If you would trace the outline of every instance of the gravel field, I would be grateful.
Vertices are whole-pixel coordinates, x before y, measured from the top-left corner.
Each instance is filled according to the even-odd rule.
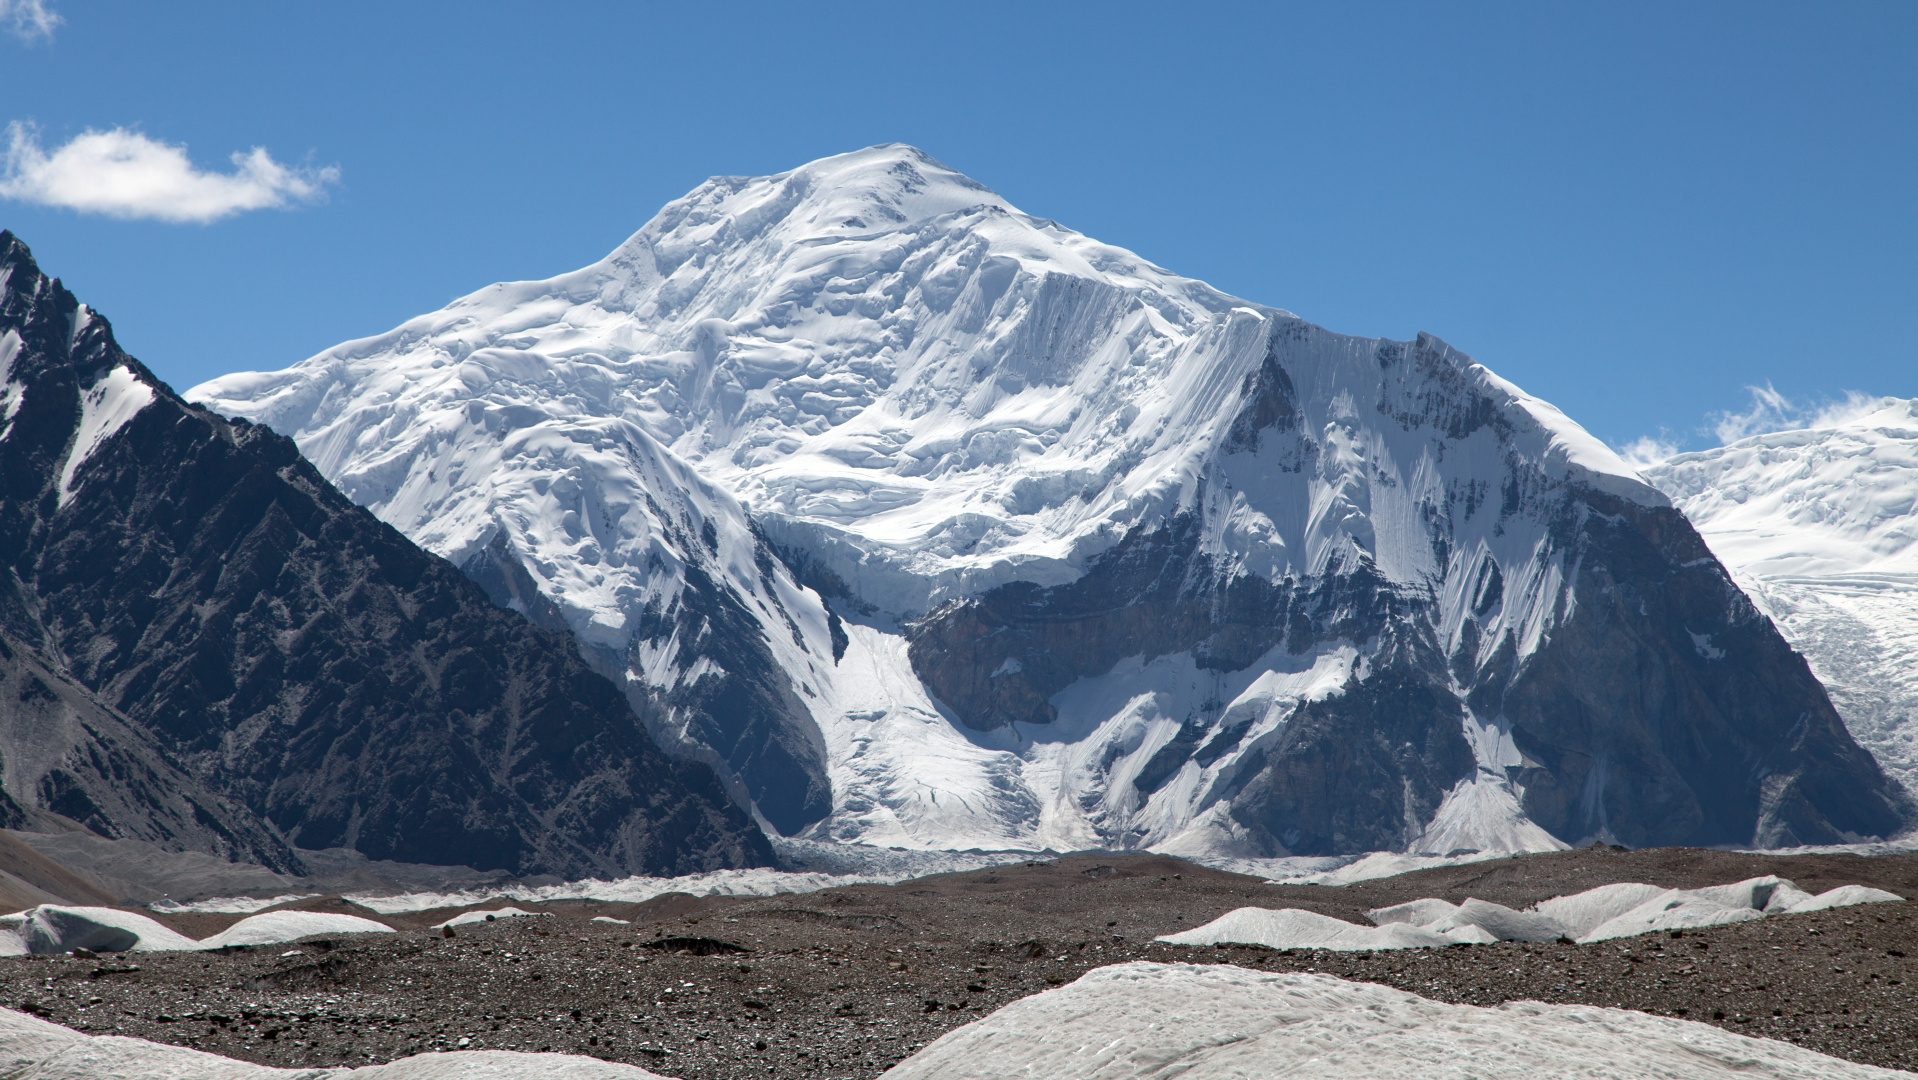
[[[1379,953],[1278,952],[1258,947],[1174,947],[1149,942],[1242,906],[1301,907],[1360,922],[1366,909],[1425,896],[1484,899],[1516,907],[1617,880],[1692,888],[1775,872],[1814,892],[1853,882],[1918,897],[1918,856],[1750,856],[1706,851],[1589,849],[1413,873],[1348,887],[1276,886],[1159,856],[1078,856],[904,882],[767,898],[660,897],[641,905],[576,902],[514,905],[548,915],[465,925],[450,939],[428,927],[463,909],[383,917],[331,897],[288,906],[377,917],[402,931],[223,952],[0,958],[0,1002],[91,1033],[127,1034],[282,1066],[366,1064],[430,1050],[464,1047],[571,1052],[629,1062],[675,1078],[871,1077],[952,1028],[1104,964],[1140,959],[1237,964],[1257,969],[1317,971],[1399,987],[1437,1000],[1487,1005],[1517,999],[1608,1005],[1688,1017],[1862,1062],[1907,1069],[1918,1063],[1918,998],[1912,982],[1918,923],[1906,904],[1873,905],[1589,945],[1512,943]],[[216,932],[240,916],[184,915],[161,920],[195,937]]]

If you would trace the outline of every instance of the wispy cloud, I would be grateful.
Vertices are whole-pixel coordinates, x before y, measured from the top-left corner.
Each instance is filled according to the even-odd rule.
[[[101,131],[89,130],[50,152],[43,150],[35,127],[17,121],[8,125],[0,181],[0,197],[114,217],[185,223],[207,223],[246,211],[319,201],[339,176],[338,167],[294,168],[276,161],[261,147],[230,155],[236,171],[225,173],[201,171],[194,166],[183,145],[169,144],[123,128]]]
[[[1899,403],[1901,399],[1848,391],[1842,399],[1827,399],[1817,402],[1794,401],[1768,384],[1746,387],[1752,402],[1747,410],[1717,412],[1707,416],[1705,424],[1694,433],[1700,437],[1715,437],[1720,446],[1753,436],[1783,431],[1843,426]],[[1627,443],[1614,445],[1613,450],[1631,467],[1643,472],[1682,452],[1681,437],[1663,428],[1655,435],[1643,435]]]
[[[1747,386],[1752,399],[1750,408],[1742,412],[1720,412],[1709,418],[1710,429],[1723,444],[1755,435],[1779,431],[1838,426],[1880,410],[1895,399],[1848,390],[1843,399],[1811,403],[1793,401],[1767,383],[1764,387]]]
[[[64,21],[57,13],[49,9],[44,0],[0,0],[0,25],[17,38],[28,43],[51,39],[54,29]]]
[[[1622,459],[1633,468],[1641,471],[1663,462],[1679,452],[1678,446],[1664,431],[1657,436],[1643,436],[1615,449]]]

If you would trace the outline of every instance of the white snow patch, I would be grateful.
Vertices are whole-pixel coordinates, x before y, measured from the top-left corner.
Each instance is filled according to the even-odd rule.
[[[169,951],[198,949],[199,943],[145,916],[107,907],[43,905],[19,913],[0,917],[0,929],[18,939],[21,952],[40,955],[61,953],[83,948],[95,951]]]
[[[35,1080],[101,1080],[108,1077],[144,1080],[664,1080],[657,1075],[632,1066],[582,1056],[474,1050],[421,1054],[381,1065],[346,1068],[282,1069],[241,1061],[191,1049],[122,1036],[91,1035],[11,1010],[0,1008],[0,1056],[9,1076],[31,1077]]]
[[[14,366],[23,350],[23,343],[16,330],[9,329],[0,334],[0,440],[4,440],[10,433],[13,420],[24,402],[24,385],[14,379]]]
[[[206,913],[221,914],[250,914],[267,908],[311,898],[320,894],[285,894],[267,898],[241,897],[218,897],[189,902],[182,902],[166,899],[150,903],[146,906],[154,912],[162,914]]]
[[[1813,897],[1782,878],[1767,876],[1727,885],[1682,891],[1637,883],[1617,883],[1544,901],[1522,912],[1470,897],[1459,906],[1430,897],[1368,912],[1376,927],[1367,927],[1297,909],[1240,908],[1198,928],[1156,939],[1177,945],[1256,944],[1278,949],[1309,948],[1348,951],[1409,948],[1498,941],[1552,941],[1563,938],[1586,943],[1673,929],[1692,929],[1854,904],[1901,901],[1894,893],[1850,885]]]
[[[1863,904],[1901,901],[1905,898],[1887,891],[1858,885],[1845,885],[1797,902],[1787,909],[1787,913],[1802,913]]]
[[[55,954],[83,948],[98,952],[137,951],[186,951],[215,949],[230,945],[274,944],[316,934],[391,932],[391,928],[375,921],[342,914],[292,911],[270,912],[249,916],[220,933],[197,942],[142,914],[111,908],[44,905],[0,918],[0,955]]]
[[[1451,934],[1401,922],[1369,927],[1298,909],[1270,909],[1247,907],[1237,909],[1193,930],[1160,937],[1154,940],[1177,945],[1209,945],[1221,943],[1261,944],[1277,949],[1303,948],[1342,951],[1367,951],[1430,947],[1491,942],[1497,940],[1472,926]]]
[[[1535,1080],[1539,1077],[1588,1077],[1594,1080],[1888,1080],[1908,1074],[1852,1063],[1778,1041],[1733,1034],[1710,1025],[1620,1009],[1516,1002],[1493,1008],[1437,1003],[1397,989],[1318,974],[1271,974],[1234,967],[1135,963],[1095,969],[1072,984],[1018,1001],[944,1036],[887,1073],[888,1080],[1003,1080],[1009,1076],[1062,1080],[1236,1080],[1247,1077],[1296,1077],[1305,1080],[1399,1080],[1471,1077],[1481,1080]]]
[[[550,917],[551,913],[543,912],[531,912],[516,907],[508,906],[491,910],[475,910],[462,913],[441,923],[433,925],[432,929],[441,929],[516,917]]]
[[[392,928],[376,921],[346,914],[302,911],[277,911],[252,915],[236,923],[224,931],[201,940],[198,944],[202,949],[214,949],[228,946],[272,944],[293,941],[312,935],[358,933],[392,933]]]
[[[1530,820],[1521,809],[1519,788],[1506,777],[1482,768],[1477,774],[1460,781],[1448,793],[1424,833],[1409,847],[1408,855],[1503,854],[1567,850],[1569,846]]]
[[[153,388],[137,376],[131,368],[123,365],[114,368],[82,394],[80,421],[61,473],[58,502],[63,507],[72,497],[76,473],[91,455],[154,399]]]

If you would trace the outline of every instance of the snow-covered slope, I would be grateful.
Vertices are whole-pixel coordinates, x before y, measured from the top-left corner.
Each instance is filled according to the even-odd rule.
[[[1876,407],[1821,426],[1749,437],[1716,449],[1676,456],[1648,470],[1648,477],[1675,500],[1746,589],[1809,660],[1854,736],[1908,789],[1918,793],[1918,400],[1884,399]]]
[[[715,764],[777,832],[913,848],[1139,848],[1248,855],[1547,847],[1596,835],[1645,842],[1776,842],[1884,833],[1910,814],[1845,737],[1812,680],[1762,659],[1780,645],[1656,490],[1562,414],[1427,335],[1408,342],[1348,337],[1222,293],[1014,208],[975,182],[909,147],[880,146],[764,178],[715,178],[669,206],[604,261],[551,280],[494,285],[378,337],[346,343],[280,373],[228,375],[191,392],[194,399],[284,431],[345,492],[536,619],[571,628],[604,672],[621,675],[662,739]],[[1799,798],[1805,769],[1834,769],[1854,795]],[[1737,666],[1789,684],[1741,689]]]
[[[1515,1001],[1495,1008],[1437,1003],[1397,989],[1314,974],[1271,974],[1233,967],[1133,963],[1097,969],[1068,985],[1023,999],[945,1035],[887,1073],[890,1080],[997,1080],[1008,1077],[1046,1077],[1050,1080],[1143,1080],[1174,1076],[1187,1080],[1268,1077],[1304,1080],[1530,1080],[1541,1077],[1726,1080],[1898,1077],[1908,1075],[1814,1053],[1786,1042],[1738,1035],[1711,1025],[1619,1009]]]

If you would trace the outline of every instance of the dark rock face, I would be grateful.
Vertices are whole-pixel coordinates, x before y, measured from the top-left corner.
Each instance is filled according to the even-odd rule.
[[[975,730],[1053,722],[1051,699],[1078,679],[1103,675],[1122,659],[1190,652],[1198,668],[1239,672],[1278,646],[1293,655],[1344,641],[1369,652],[1339,695],[1298,705],[1285,725],[1243,750],[1217,794],[1250,845],[1268,855],[1353,853],[1401,848],[1418,837],[1454,785],[1483,768],[1462,731],[1468,716],[1506,730],[1523,763],[1503,767],[1530,819],[1568,843],[1596,837],[1632,845],[1811,845],[1893,835],[1918,819],[1912,803],[1852,739],[1810,669],[1740,591],[1679,511],[1631,501],[1583,483],[1556,481],[1512,458],[1502,490],[1460,483],[1426,513],[1427,540],[1440,567],[1453,558],[1453,522],[1489,512],[1503,525],[1543,520],[1546,545],[1533,556],[1571,569],[1554,597],[1551,634],[1524,656],[1508,627],[1489,642],[1510,574],[1488,555],[1469,567],[1457,634],[1443,633],[1438,589],[1387,581],[1358,547],[1316,577],[1269,580],[1207,554],[1201,510],[1129,534],[1068,585],[1009,584],[931,612],[910,630],[913,670],[952,713]],[[1508,422],[1466,383],[1440,342],[1381,345],[1382,370],[1411,369],[1423,397],[1378,402],[1376,412],[1409,431],[1425,427],[1454,442]],[[1297,474],[1319,452],[1297,425],[1294,382],[1277,338],[1263,365],[1245,381],[1224,454],[1267,452],[1276,472]],[[1147,760],[1132,785],[1149,796],[1190,760],[1205,768],[1239,747],[1248,725],[1229,726],[1213,701]]]
[[[1372,677],[1352,680],[1340,695],[1300,705],[1270,749],[1252,752],[1239,766],[1244,785],[1229,802],[1232,819],[1264,839],[1267,850],[1326,854],[1403,849],[1434,816],[1451,786],[1474,773],[1475,759],[1462,734],[1462,711],[1447,685],[1432,676],[1431,656],[1415,641],[1393,641]]]
[[[0,334],[15,336],[7,401],[11,424],[0,437],[0,550],[16,591],[8,628],[44,662],[130,721],[202,783],[271,828],[254,830],[269,849],[274,831],[298,848],[351,847],[373,858],[563,875],[684,872],[770,862],[768,846],[704,766],[665,758],[617,688],[585,666],[569,638],[499,609],[456,568],[424,552],[331,488],[282,436],[187,404],[114,344],[108,325],[39,273],[24,245],[0,232]],[[112,406],[150,400],[127,418]]]
[[[203,851],[288,872],[301,869],[297,854],[246,810],[215,793],[173,759],[148,733],[99,701],[85,688],[50,668],[36,652],[9,633],[0,633],[0,762],[9,790],[0,790],[0,828],[56,831],[76,825],[108,838],[143,840],[166,849]]]
[[[1274,854],[1339,854],[1402,848],[1431,819],[1448,789],[1474,771],[1474,757],[1462,734],[1462,709],[1451,691],[1420,600],[1392,586],[1367,565],[1311,583],[1272,583],[1254,575],[1224,573],[1198,546],[1199,525],[1188,515],[1151,534],[1132,533],[1080,580],[1053,588],[1017,582],[935,612],[913,628],[910,655],[916,671],[938,698],[970,725],[983,730],[1009,723],[1048,724],[1055,716],[1047,700],[1078,678],[1102,674],[1124,657],[1191,650],[1201,667],[1239,671],[1279,644],[1298,654],[1326,642],[1379,640],[1383,644],[1370,678],[1354,679],[1339,696],[1302,706],[1271,745],[1253,749],[1238,764],[1231,813]],[[1221,726],[1217,702],[1149,760],[1134,784],[1148,794],[1189,759],[1207,767],[1237,744],[1246,727]]]
[[[1832,843],[1896,833],[1913,819],[1909,801],[1850,735],[1808,666],[1740,591],[1678,510],[1644,507],[1594,491],[1567,513],[1559,528],[1565,543],[1580,553],[1576,609],[1542,648],[1514,671],[1479,671],[1470,691],[1512,720],[1514,742],[1536,764],[1519,769],[1528,815],[1561,837],[1609,835],[1630,846],[1754,844],[1766,847]]]
[[[735,783],[737,803],[756,808],[766,823],[783,835],[794,835],[827,815],[832,807],[822,748],[806,737],[811,719],[766,644],[762,627],[733,592],[695,564],[685,568],[684,588],[669,609],[654,603],[642,613],[631,648],[624,656],[607,649],[587,650],[587,662],[604,676],[624,686],[636,709],[655,717],[682,717],[681,742]],[[501,607],[522,612],[538,624],[570,635],[562,614],[540,590],[503,533],[461,568]],[[645,668],[638,654],[644,646],[659,646],[676,638],[686,644],[686,663],[708,660],[714,670],[666,690],[628,678],[627,671]],[[772,548],[760,537],[762,573],[771,575]],[[846,641],[841,627],[833,641],[842,655]],[[658,515],[666,529],[675,529],[670,515]]]
[[[819,745],[807,711],[766,644],[761,624],[729,589],[695,565],[685,571],[685,586],[671,611],[648,609],[636,630],[632,652],[618,667],[636,667],[640,647],[673,639],[695,643],[686,657],[708,659],[718,670],[665,691],[647,687],[647,696],[664,710],[685,718],[687,736],[710,750],[743,785],[743,794],[775,830],[793,836],[832,811],[823,748]],[[770,549],[762,542],[762,572],[770,576]]]

